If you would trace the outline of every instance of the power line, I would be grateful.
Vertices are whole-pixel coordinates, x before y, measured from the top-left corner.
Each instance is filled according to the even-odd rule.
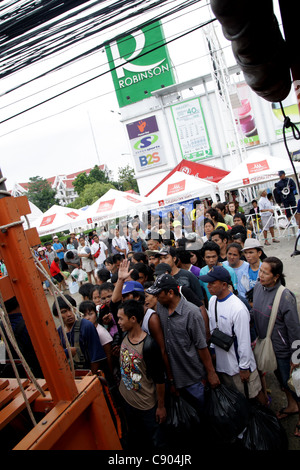
[[[0,125],[29,111],[56,98],[61,96],[68,92],[69,92],[98,78],[112,71],[117,69],[123,65],[118,66],[113,68],[94,77],[89,79],[66,90],[62,92],[28,108],[10,117],[0,121]],[[175,38],[169,41],[170,43],[187,35],[215,21],[215,18],[206,22]],[[141,57],[162,47],[166,44],[165,43],[156,47],[146,53],[139,55]],[[125,63],[129,63],[126,60]]]
[[[52,85],[29,95],[28,95],[1,107],[0,106],[0,111],[8,107],[32,97],[40,93],[42,93],[52,88],[67,82],[81,76],[86,74],[96,69],[106,66],[107,64],[105,63],[75,75]],[[0,96],[4,96],[11,92],[15,91],[23,86],[27,85],[38,78],[43,78],[40,76],[35,78],[8,90],[0,95]],[[207,5],[203,5],[200,7],[198,7],[192,11],[185,12],[182,16],[188,14],[194,13],[195,11],[199,10]],[[171,18],[164,23],[164,25],[170,22],[178,19],[178,17],[174,17],[176,18]],[[168,39],[174,36],[170,36],[166,41],[168,44]],[[97,51],[89,55],[97,54]],[[151,44],[155,46],[155,43]],[[51,72],[46,72],[49,73]]]

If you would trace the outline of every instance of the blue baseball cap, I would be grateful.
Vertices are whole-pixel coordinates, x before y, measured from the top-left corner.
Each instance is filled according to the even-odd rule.
[[[211,270],[205,275],[200,275],[198,279],[206,283],[211,282],[218,280],[229,283],[231,283],[231,278],[230,274],[228,270],[222,266],[215,266],[211,268]]]
[[[124,283],[122,290],[122,295],[124,295],[135,291],[136,292],[144,292],[144,289],[142,284],[136,281],[128,281]]]

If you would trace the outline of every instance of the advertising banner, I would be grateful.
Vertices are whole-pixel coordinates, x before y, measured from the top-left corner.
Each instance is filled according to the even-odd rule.
[[[201,105],[199,98],[194,98],[171,106],[172,113],[181,153],[183,159],[195,162],[212,156],[212,151]]]
[[[132,154],[134,159],[137,171],[153,170],[152,169],[167,163],[161,142],[160,132],[158,128],[157,121],[155,116],[150,116],[150,117],[139,120],[126,125],[131,147]]]
[[[257,145],[261,142],[260,141],[258,133],[254,114],[250,98],[250,89],[246,82],[241,82],[236,85],[236,89],[237,93],[240,103],[240,107],[233,107],[233,111],[242,143],[246,147]]]
[[[174,84],[175,80],[167,48],[165,45],[165,40],[163,30],[160,21],[159,21],[143,27],[129,35],[116,40],[105,46],[107,56],[120,109],[125,106],[142,100],[150,96],[152,91]]]

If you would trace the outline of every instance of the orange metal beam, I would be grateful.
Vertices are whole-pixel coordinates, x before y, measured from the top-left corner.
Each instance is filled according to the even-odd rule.
[[[122,449],[118,436],[107,407],[102,387],[97,376],[86,376],[78,383],[78,396],[71,402],[60,402],[37,424],[33,430],[24,437],[13,450],[107,450],[120,450]]]
[[[25,233],[21,224],[0,230],[0,241],[1,253],[7,269],[14,292],[17,298],[30,336],[37,355],[46,381],[54,403],[61,401],[71,401],[77,394],[77,388],[67,360],[63,351],[57,329],[44,292],[38,271],[35,265]],[[5,197],[0,200],[0,228],[21,220],[20,217],[26,208],[20,212],[16,203],[17,198]]]

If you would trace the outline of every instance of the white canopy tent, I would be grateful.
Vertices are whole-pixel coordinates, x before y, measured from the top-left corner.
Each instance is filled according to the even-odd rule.
[[[104,222],[109,220],[116,219],[119,217],[133,216],[142,212],[145,202],[148,199],[139,195],[120,191],[114,189],[110,189],[85,211],[85,223],[89,224],[97,222]]]
[[[78,222],[82,217],[80,211],[74,209],[61,206],[57,205],[54,205],[44,213],[37,219],[32,223],[32,227],[36,227],[39,234],[41,236],[67,230],[73,231],[79,225]]]
[[[28,227],[26,228],[32,227],[34,223],[37,219],[43,215],[43,212],[34,204],[30,201],[28,200],[31,212],[24,217],[25,216],[21,216],[21,220],[24,220],[25,224],[24,227],[25,229],[27,225]]]
[[[225,191],[239,190],[239,201],[242,205],[245,200],[249,202],[256,197],[256,191],[258,186],[267,187],[267,183],[272,182],[272,186],[274,186],[273,182],[279,179],[278,172],[281,170],[285,171],[286,176],[293,176],[294,175],[292,166],[288,157],[274,157],[260,152],[252,151],[250,155],[243,161],[218,183],[220,196],[222,201],[225,200]],[[299,178],[300,168],[300,162],[293,162]]]
[[[155,209],[159,207],[170,205],[176,203],[183,202],[196,197],[203,198],[210,197],[215,202],[217,202],[216,194],[218,191],[218,184],[214,183],[210,181],[198,178],[192,175],[188,175],[182,172],[177,171],[152,192],[147,198],[147,210]]]

